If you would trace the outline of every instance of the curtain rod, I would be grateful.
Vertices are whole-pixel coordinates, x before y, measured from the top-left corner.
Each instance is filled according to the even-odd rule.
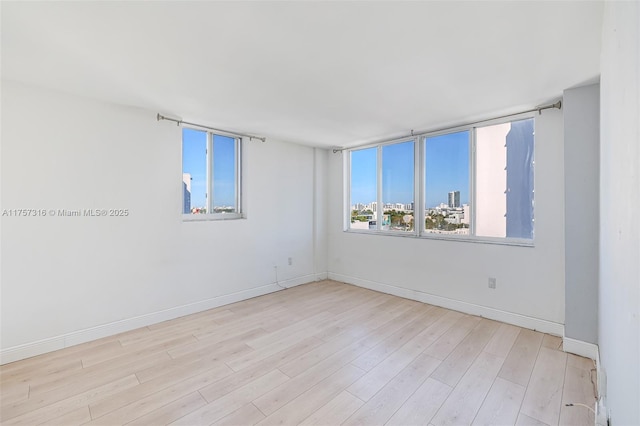
[[[266,137],[261,137],[253,135],[234,132],[215,128],[185,121],[164,116],[158,113],[157,116],[157,121],[165,120],[175,122],[179,126],[185,124],[192,126],[217,132],[225,133],[230,135],[242,137],[247,137],[251,140],[255,139],[260,140],[263,142],[266,142]]]
[[[418,132],[414,132],[412,129],[410,134],[404,136],[381,140],[376,142],[371,142],[347,148],[335,148],[332,150],[334,154],[342,151],[346,149],[351,149],[369,145],[374,145],[401,139],[412,138],[419,135],[444,131],[482,123],[499,119],[511,117],[532,112],[537,112],[541,114],[543,110],[552,109],[561,109],[563,101],[559,100],[557,102],[523,111],[490,118],[458,125],[426,131]]]

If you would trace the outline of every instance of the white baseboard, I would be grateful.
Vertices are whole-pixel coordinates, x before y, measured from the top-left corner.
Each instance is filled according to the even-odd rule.
[[[195,313],[259,296],[281,290],[283,289],[275,283],[216,297],[201,301],[110,323],[61,335],[0,350],[0,365],[24,359],[109,336]],[[309,274],[278,282],[283,287],[291,287],[315,281],[317,274]]]
[[[439,296],[430,294],[416,290],[409,289],[330,272],[328,274],[329,278],[338,281],[343,282],[397,296],[458,311],[472,315],[476,315],[530,329],[558,336],[564,336],[564,325],[562,324],[484,306]]]
[[[316,281],[316,274],[310,274],[296,277],[279,281],[278,283],[281,287],[289,288]]]
[[[563,339],[563,351],[584,357],[589,358],[595,361],[598,357],[598,345],[574,339],[564,336]]]

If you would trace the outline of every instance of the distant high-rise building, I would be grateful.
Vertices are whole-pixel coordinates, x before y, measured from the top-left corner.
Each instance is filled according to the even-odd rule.
[[[374,213],[376,213],[377,209],[377,202],[372,202],[369,206],[371,211]]]
[[[461,206],[460,203],[460,191],[452,191],[448,193],[448,204],[449,208],[457,208]]]
[[[183,214],[191,214],[191,173],[183,173]]]

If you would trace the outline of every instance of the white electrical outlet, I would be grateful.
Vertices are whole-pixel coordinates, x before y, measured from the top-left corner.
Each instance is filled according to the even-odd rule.
[[[489,277],[488,282],[488,287],[491,289],[496,289],[496,278],[492,277]]]

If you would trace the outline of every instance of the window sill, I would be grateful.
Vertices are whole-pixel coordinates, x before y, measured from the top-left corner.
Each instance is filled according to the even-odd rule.
[[[217,214],[182,214],[182,222],[194,222],[215,221],[234,220],[243,219],[244,215],[240,213],[221,213]]]
[[[343,232],[355,234],[378,235],[397,237],[430,240],[440,240],[458,242],[475,243],[527,247],[535,247],[534,240],[510,238],[511,239],[501,238],[479,237],[464,235],[447,235],[432,233],[425,233],[419,236],[412,232],[410,233],[387,231],[370,230],[348,229]]]

